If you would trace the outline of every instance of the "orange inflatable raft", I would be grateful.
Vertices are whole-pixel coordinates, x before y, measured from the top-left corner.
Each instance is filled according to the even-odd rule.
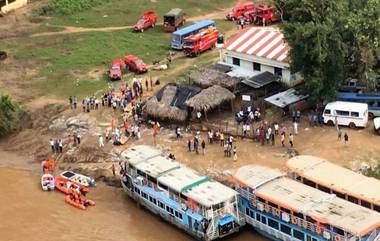
[[[74,183],[63,177],[59,176],[58,175],[55,179],[55,187],[60,191],[66,194],[69,194],[70,192],[70,188],[74,188],[78,191],[82,190],[82,192],[86,193],[89,191],[88,187],[82,185],[78,183]]]
[[[82,210],[87,210],[85,209],[89,206],[94,206],[95,204],[96,203],[91,200],[85,199],[83,200],[77,199],[71,194],[67,195],[66,196],[66,203],[67,203],[73,206]]]

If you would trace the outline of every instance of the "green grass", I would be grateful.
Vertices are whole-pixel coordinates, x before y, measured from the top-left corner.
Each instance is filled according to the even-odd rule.
[[[237,0],[210,0],[206,1],[192,0],[158,0],[154,1],[150,0],[109,0],[100,5],[96,6],[71,15],[51,15],[54,17],[50,22],[54,25],[89,27],[96,27],[119,26],[135,24],[141,14],[146,11],[153,10],[157,13],[159,21],[162,21],[163,15],[173,8],[178,7],[184,9],[187,17],[203,15],[219,9],[231,7]]]

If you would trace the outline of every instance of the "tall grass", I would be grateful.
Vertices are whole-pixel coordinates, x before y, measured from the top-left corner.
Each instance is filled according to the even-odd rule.
[[[52,0],[46,5],[41,7],[36,10],[39,15],[52,15],[56,14],[61,15],[71,15],[71,14],[80,12],[86,9],[88,9],[101,4],[105,2],[105,0]]]

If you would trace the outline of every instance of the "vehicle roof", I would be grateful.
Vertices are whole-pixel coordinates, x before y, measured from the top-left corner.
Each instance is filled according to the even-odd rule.
[[[370,93],[364,94],[366,93],[361,93],[345,92],[339,92],[338,95],[338,99],[358,99],[358,101],[361,99],[370,100],[379,101],[380,99],[380,94],[378,93]]]
[[[260,6],[256,6],[256,9],[262,10],[266,10],[273,9],[273,7],[272,6],[262,5],[258,5]]]
[[[257,196],[291,210],[303,213],[321,223],[326,223],[345,230],[354,235],[363,236],[380,226],[380,214],[374,211],[352,203],[316,189],[286,177],[273,178],[282,172],[273,172],[268,168],[252,166],[245,166],[240,168],[234,176],[238,181],[253,188],[258,186],[254,193]],[[247,172],[254,173],[260,173],[264,171],[273,173],[268,175],[269,180],[265,182],[264,177],[251,180],[257,178],[246,174]],[[258,185],[263,182],[265,184]],[[248,176],[248,179],[243,178]]]
[[[380,117],[375,118],[373,120],[375,129],[379,129],[380,127]]]
[[[197,172],[169,158],[165,157],[161,151],[151,146],[145,145],[137,145],[123,152],[122,155],[128,162],[139,170],[143,171],[153,177],[157,178],[158,182],[165,184],[171,189],[181,193],[204,206],[209,207],[212,205],[225,201],[230,200],[232,197],[237,195],[237,192],[226,186],[214,181],[209,177],[198,174]]]
[[[215,21],[213,20],[211,20],[207,19],[209,20],[204,20],[197,22],[192,25],[182,28],[172,33],[175,35],[182,35],[187,33],[190,32],[194,31],[194,30],[199,28],[203,28],[212,24],[215,24]]]
[[[331,102],[327,104],[325,108],[335,108],[333,109],[340,108],[349,108],[350,110],[355,109],[368,109],[368,105],[365,103],[350,102],[346,101],[334,101],[336,102]]]
[[[290,171],[298,174],[314,182],[315,182],[339,192],[350,195],[355,197],[380,206],[380,181],[374,178],[368,177],[327,161],[327,160],[318,157],[305,155],[302,155],[289,159],[286,164]],[[339,175],[335,174],[339,173]]]
[[[183,10],[179,8],[175,8],[171,9],[167,14],[164,15],[167,16],[178,15],[183,13]]]

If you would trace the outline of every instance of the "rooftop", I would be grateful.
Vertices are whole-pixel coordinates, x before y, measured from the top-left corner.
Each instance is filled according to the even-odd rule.
[[[304,95],[295,90],[295,89],[292,88],[274,95],[273,95],[269,97],[265,98],[265,102],[266,101],[278,107],[283,108],[289,105],[305,99],[309,96],[308,95]]]
[[[336,197],[335,195],[331,195],[308,186],[286,177],[274,178],[282,172],[274,172],[270,169],[264,167],[246,166],[239,169],[235,176],[238,180],[253,188],[257,187],[258,183],[264,183],[256,189],[255,194],[257,196],[294,211],[303,213],[321,223],[327,223],[339,228],[343,229],[354,235],[361,236],[365,235],[380,226],[380,214],[376,212]],[[254,174],[263,172],[272,174],[262,174],[258,179]],[[250,169],[248,171],[244,171],[240,169]],[[264,179],[268,176],[268,180]],[[252,173],[249,175],[246,173]]]
[[[303,155],[289,159],[286,165],[292,171],[312,181],[320,184],[339,192],[353,196],[357,198],[362,199],[380,206],[380,181],[374,178],[368,177],[327,161],[321,158],[311,156]],[[339,175],[335,174],[339,173]]]
[[[287,63],[289,63],[289,59],[288,54],[290,48],[285,42],[282,32],[278,29],[271,27],[261,28],[263,27],[252,27],[243,29],[234,37],[226,43],[225,48],[228,51],[232,51],[245,54],[250,55],[257,57]]]

